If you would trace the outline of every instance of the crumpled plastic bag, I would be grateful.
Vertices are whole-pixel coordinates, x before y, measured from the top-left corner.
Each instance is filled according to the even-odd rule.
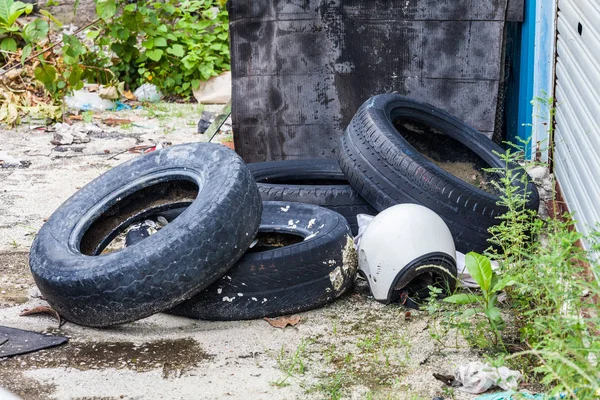
[[[515,391],[518,387],[519,381],[522,376],[520,372],[512,370],[506,367],[493,367],[486,363],[476,362],[472,362],[468,364],[459,366],[455,374],[455,380],[463,386],[457,388],[462,391],[474,394],[483,393],[492,388],[497,386],[504,390],[508,390]]]
[[[74,91],[72,96],[65,96],[65,103],[68,108],[77,110],[88,111],[104,111],[113,109],[115,106],[113,102],[109,100],[101,98],[98,93],[92,93],[82,90]]]
[[[160,101],[162,97],[162,94],[154,84],[146,83],[137,88],[133,94],[137,99],[138,101],[143,102],[148,102],[152,103]]]

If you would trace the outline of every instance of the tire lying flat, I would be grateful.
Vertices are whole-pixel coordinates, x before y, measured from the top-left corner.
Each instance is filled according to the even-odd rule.
[[[321,206],[337,212],[346,218],[354,234],[358,234],[357,214],[377,215],[377,211],[350,186],[336,160],[328,160],[314,159],[312,160],[288,160],[247,164],[258,184],[263,201],[297,202]]]
[[[189,144],[160,150],[122,164],[91,182],[66,201],[49,219],[36,236],[30,252],[30,267],[37,285],[48,302],[67,320],[86,326],[101,327],[133,321],[167,309],[191,297],[224,275],[247,250],[258,230],[262,208],[259,192],[251,174],[239,156],[223,146],[207,144]],[[108,243],[125,227],[144,218],[147,209],[171,208],[175,204],[190,204],[181,217],[136,245],[108,254],[101,254]]]
[[[497,204],[499,197],[473,186],[440,168],[411,146],[394,125],[395,120],[409,120],[434,128],[453,139],[474,153],[492,168],[504,168],[505,164],[494,152],[505,153],[502,149],[486,137],[455,117],[430,105],[417,102],[398,95],[378,95],[363,104],[349,125],[343,137],[339,157],[340,165],[350,183],[372,206],[381,211],[396,204],[413,203],[424,205],[439,214],[445,221],[453,234],[457,249],[464,253],[471,251],[481,252],[490,246],[488,228],[498,223],[497,217],[505,213],[505,209]],[[513,183],[527,200],[527,208],[537,210],[540,201],[537,189],[520,166],[512,165],[517,175]]]
[[[300,236],[301,242],[260,252],[249,252],[221,279],[193,298],[171,309],[170,313],[197,319],[214,320],[244,320],[285,315],[310,310],[324,305],[336,299],[352,286],[357,270],[356,258],[348,224],[341,215],[321,207],[299,203],[265,202],[259,234],[279,232]]]

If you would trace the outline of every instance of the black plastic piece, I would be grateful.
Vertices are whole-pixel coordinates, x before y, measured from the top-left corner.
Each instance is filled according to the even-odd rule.
[[[52,336],[19,329],[0,326],[0,359],[4,357],[10,357],[18,355],[25,354],[60,345],[68,342],[68,338],[59,336]]]

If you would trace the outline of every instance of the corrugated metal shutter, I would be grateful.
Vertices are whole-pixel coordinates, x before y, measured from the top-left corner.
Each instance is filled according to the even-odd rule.
[[[600,221],[600,0],[559,0],[556,76],[556,121],[554,163],[556,175],[570,210],[575,213],[579,231],[587,235]]]

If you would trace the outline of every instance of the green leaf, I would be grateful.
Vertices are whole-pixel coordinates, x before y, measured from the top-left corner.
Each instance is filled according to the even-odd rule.
[[[0,0],[0,21],[7,27],[11,27],[20,16],[24,13],[28,14],[32,11],[33,7],[31,4],[27,5],[19,1],[15,2],[12,0]]]
[[[193,90],[197,90],[199,88],[201,81],[196,79],[191,81],[192,87]]]
[[[40,81],[46,85],[54,82],[56,78],[56,69],[52,65],[46,64],[42,64],[35,69],[34,72],[36,79]]]
[[[32,51],[32,46],[29,44],[23,48],[21,58],[21,64],[24,64],[27,58],[31,55]]]
[[[77,66],[73,68],[68,78],[68,82],[70,86],[75,87],[81,82],[81,78],[83,73],[83,70]]]
[[[10,10],[13,4],[13,0],[0,0],[0,21],[7,23],[10,16]]]
[[[503,278],[492,287],[491,292],[495,293],[501,291],[507,287],[516,285],[517,283],[512,277],[508,276],[504,278]]]
[[[137,7],[137,4],[128,4],[128,5],[124,7],[124,10],[128,12],[132,12],[136,11]]]
[[[96,6],[96,12],[99,17],[105,21],[111,19],[115,14],[117,9],[115,0],[98,0]]]
[[[185,55],[185,51],[183,47],[184,46],[178,45],[180,44],[176,44],[169,48],[167,50],[168,53],[180,58],[184,56]]]
[[[58,27],[62,27],[63,25],[59,20],[54,17],[51,13],[46,10],[39,10],[40,14],[41,14],[45,16],[54,22]]]
[[[470,274],[477,283],[481,288],[484,293],[489,293],[490,287],[492,282],[493,272],[491,262],[488,257],[472,252],[471,252],[466,255],[466,266]]]
[[[142,46],[146,48],[147,49],[153,49],[154,47],[154,38],[149,38],[151,39],[148,39],[143,42],[142,41]]]
[[[165,47],[167,46],[167,42],[165,38],[161,37],[157,37],[155,38],[154,39],[154,46],[157,47]]]
[[[444,302],[448,302],[448,303],[464,305],[479,302],[483,300],[481,296],[479,296],[471,294],[467,294],[463,293],[464,294],[458,294],[447,297],[443,299]]]
[[[87,32],[86,37],[89,39],[96,39],[99,35],[100,31],[95,30],[91,30]]]
[[[492,324],[495,328],[500,330],[504,329],[506,325],[504,321],[501,316],[500,310],[496,307],[492,306],[493,307],[486,308],[485,311],[486,316],[487,316]]]
[[[17,45],[16,41],[12,38],[8,37],[3,39],[0,43],[0,50],[8,51],[11,52],[15,52],[17,49]]]
[[[25,26],[23,30],[23,36],[28,42],[33,43],[38,41],[44,38],[48,34],[49,28],[49,24],[44,20],[40,19],[36,19]]]
[[[158,61],[161,59],[164,52],[160,49],[153,49],[155,50],[150,50],[145,52],[146,56],[150,59],[154,61]]]

